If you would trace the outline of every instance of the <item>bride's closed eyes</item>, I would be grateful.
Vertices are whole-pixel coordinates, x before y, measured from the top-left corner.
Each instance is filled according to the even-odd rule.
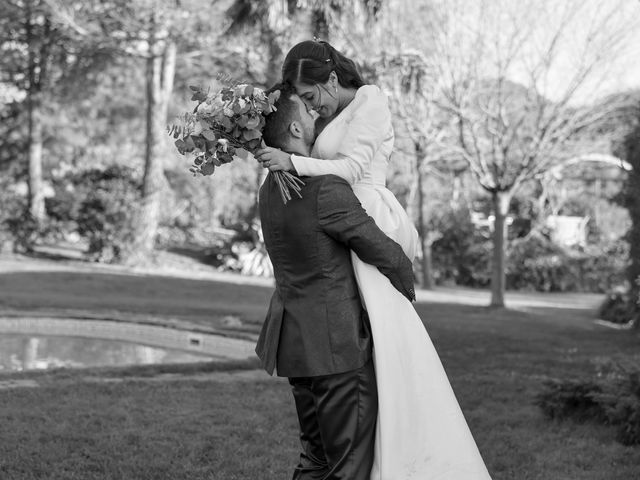
[[[315,95],[312,93],[306,93],[301,96],[301,98],[306,106],[308,111],[319,107],[320,106],[315,104]]]
[[[300,96],[304,103],[311,109],[316,110],[316,111],[322,107],[322,92],[318,84],[314,85],[314,86],[317,91],[317,97],[314,92],[308,91],[301,94]]]

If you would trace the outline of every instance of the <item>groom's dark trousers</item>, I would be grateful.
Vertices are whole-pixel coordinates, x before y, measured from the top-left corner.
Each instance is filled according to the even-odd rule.
[[[365,262],[377,267],[397,289],[410,299],[414,297],[411,263],[397,243],[387,237],[365,212],[347,182],[335,176],[305,177],[302,198],[293,198],[284,206],[274,174],[269,174],[260,191],[260,213],[265,243],[274,267],[276,288],[255,350],[268,373],[289,377],[299,419],[302,450],[293,478],[297,480],[317,479],[368,480],[372,464],[377,408],[377,393],[372,358],[372,342],[368,318],[361,302],[350,258],[351,249]]]

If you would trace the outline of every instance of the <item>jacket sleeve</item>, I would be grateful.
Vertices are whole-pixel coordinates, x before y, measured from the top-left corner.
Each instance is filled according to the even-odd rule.
[[[324,232],[336,240],[344,244],[354,251],[362,261],[374,266],[391,281],[392,285],[401,293],[410,300],[415,300],[412,263],[404,253],[400,245],[384,234],[363,208],[347,182],[343,179],[333,176],[328,176],[319,188],[317,205],[319,223]]]
[[[385,94],[374,86],[364,86],[365,92],[357,99],[358,105],[354,106],[353,116],[346,125],[347,131],[335,157],[331,159],[321,159],[292,155],[291,160],[299,176],[316,176],[328,174],[334,174],[353,184],[362,178],[364,174],[371,164],[375,154],[387,137],[391,124],[391,115]]]

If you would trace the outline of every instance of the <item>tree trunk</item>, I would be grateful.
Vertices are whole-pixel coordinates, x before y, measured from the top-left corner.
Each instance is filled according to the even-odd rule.
[[[452,181],[452,195],[450,205],[452,209],[458,209],[460,205],[460,199],[462,188],[462,180],[461,175],[454,174]]]
[[[415,160],[412,173],[413,175],[407,202],[407,213],[414,223],[419,236],[421,257],[420,262],[420,274],[418,280],[420,286],[425,289],[432,290],[434,285],[431,248],[433,241],[430,236],[427,227],[428,217],[425,213],[424,179],[421,168],[426,158],[420,141],[414,140],[414,150]]]
[[[421,237],[421,247],[422,255],[421,266],[422,270],[421,281],[421,288],[428,290],[433,290],[435,285],[433,277],[432,252],[431,245],[432,247],[432,243],[423,237]]]
[[[494,224],[492,273],[491,288],[491,301],[490,305],[493,307],[504,307],[505,303],[504,299],[506,282],[505,273],[505,251],[506,229],[506,219],[510,203],[510,193],[493,191],[492,196],[493,207],[495,218]]]
[[[628,211],[631,222],[626,235],[630,247],[629,256],[629,262],[626,271],[630,289],[630,298],[636,302],[634,325],[636,331],[640,329],[640,210],[640,199],[638,195],[640,188],[640,123],[627,136],[624,144],[626,161],[630,163],[633,169],[627,173],[621,199],[623,205]],[[640,109],[638,119],[640,121]]]
[[[313,9],[311,15],[311,28],[312,38],[315,37],[320,40],[329,41],[329,26],[326,15],[324,10],[320,9]]]
[[[296,7],[292,12],[291,17],[291,25],[287,32],[287,39],[289,43],[289,48],[301,41],[308,40],[313,38],[313,32],[314,28],[312,14],[312,10],[305,8],[300,8]]]
[[[28,204],[29,212],[39,225],[45,220],[45,209],[43,183],[42,162],[43,140],[43,129],[41,117],[39,95],[29,92],[27,101],[28,107],[28,198]]]
[[[432,257],[431,246],[432,242],[428,238],[427,224],[427,219],[424,213],[425,204],[423,182],[423,177],[421,165],[423,164],[425,158],[420,149],[419,156],[416,156],[416,177],[418,223],[418,232],[420,239],[421,252],[422,256],[421,263],[421,275],[420,284],[423,289],[432,290],[434,287],[434,283],[432,267]]]
[[[174,43],[168,39],[160,40],[156,38],[155,24],[149,33],[149,54],[146,65],[146,93],[147,97],[145,163],[142,191],[141,205],[137,221],[136,244],[135,258],[137,262],[146,262],[153,253],[160,218],[162,190],[165,185],[164,170],[164,156],[166,141],[165,133],[169,99],[172,91],[175,71],[176,47]]]
[[[30,370],[36,368],[37,354],[38,356],[39,339],[35,337],[31,337],[24,340],[23,339],[22,361],[22,368],[25,370]]]
[[[282,74],[281,69],[284,59],[283,51],[280,44],[281,40],[280,35],[270,30],[263,33],[263,40],[267,46],[267,70],[265,74],[266,82],[266,87],[271,87],[280,81]]]
[[[42,169],[43,129],[41,111],[41,98],[40,87],[42,79],[38,77],[36,54],[37,47],[32,29],[32,19],[31,2],[26,2],[26,37],[28,48],[28,78],[27,101],[28,133],[28,206],[31,216],[40,224],[45,218],[45,210],[43,184]]]

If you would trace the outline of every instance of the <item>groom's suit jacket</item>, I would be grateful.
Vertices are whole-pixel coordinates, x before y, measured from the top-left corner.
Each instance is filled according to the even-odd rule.
[[[363,261],[376,267],[389,278],[394,286],[409,298],[414,298],[412,265],[399,245],[385,235],[363,209],[348,183],[335,175],[303,177],[302,199],[295,196],[285,206],[273,174],[269,174],[260,190],[259,199],[260,214],[266,247],[273,263],[276,286],[256,348],[263,367],[272,375],[275,368],[279,376],[294,377],[319,376],[340,373],[359,368],[371,358],[371,334],[367,315],[362,305],[351,261],[350,250],[354,251]]]

